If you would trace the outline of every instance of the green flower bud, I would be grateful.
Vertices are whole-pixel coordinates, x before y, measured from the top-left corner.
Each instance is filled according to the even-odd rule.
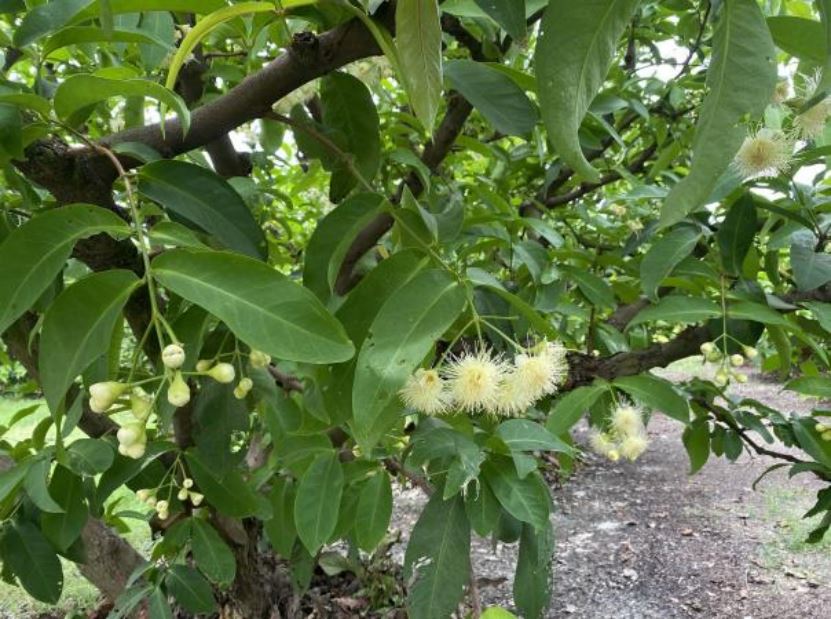
[[[253,368],[264,368],[269,365],[271,361],[271,357],[267,354],[263,352],[258,350],[252,349],[250,353],[249,358],[250,363]]]
[[[165,367],[169,369],[177,369],[181,368],[185,361],[185,352],[180,344],[170,344],[163,349],[161,357]]]
[[[743,365],[745,360],[743,356],[739,354],[734,354],[730,356],[730,364],[734,367],[739,367]]]
[[[186,405],[190,400],[190,390],[183,378],[181,372],[177,371],[168,388],[167,397],[170,404],[178,408]]]
[[[227,384],[233,382],[236,374],[233,366],[229,363],[221,362],[206,372],[210,376],[219,383]]]
[[[90,407],[93,412],[99,413],[103,413],[109,410],[120,396],[127,390],[128,385],[114,381],[109,381],[92,384],[89,388],[90,400]]]

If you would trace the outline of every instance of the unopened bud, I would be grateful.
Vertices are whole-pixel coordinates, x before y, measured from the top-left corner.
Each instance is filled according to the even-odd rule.
[[[751,346],[744,346],[743,349],[744,354],[747,359],[751,360],[755,359],[758,355],[758,350]]]
[[[703,355],[707,355],[711,353],[715,350],[715,345],[711,342],[705,342],[700,346],[700,350]]]
[[[139,459],[144,456],[146,449],[146,440],[129,446],[121,445],[120,443],[118,450],[120,454],[133,459]]]
[[[170,404],[178,408],[186,405],[190,400],[190,389],[182,376],[181,372],[177,371],[168,388],[167,397]]]
[[[107,381],[93,384],[89,387],[90,401],[90,407],[93,412],[99,413],[103,413],[109,410],[120,396],[127,390],[128,385],[114,381]]]
[[[183,487],[188,489],[192,488],[194,484],[193,480],[189,478],[185,478],[182,483]]]
[[[210,376],[219,383],[227,384],[233,382],[236,374],[233,366],[229,363],[221,362],[206,372]]]
[[[824,441],[831,441],[831,430],[825,430],[827,431],[823,432],[821,436]]]
[[[161,357],[164,366],[170,369],[177,369],[181,368],[185,361],[185,352],[181,345],[177,344],[170,344],[163,349]]]
[[[128,423],[121,427],[117,432],[117,437],[119,444],[125,447],[129,447],[143,441],[145,434],[145,429],[143,424],[136,422]]]
[[[733,367],[739,367],[743,365],[745,361],[744,357],[740,354],[734,354],[730,356],[730,362]]]
[[[195,367],[196,371],[202,373],[207,372],[211,368],[213,364],[212,360],[201,359],[196,363]]]
[[[137,497],[140,501],[145,502],[149,499],[152,494],[151,490],[147,489],[141,489],[136,492]]]
[[[714,376],[714,382],[719,386],[725,386],[729,381],[729,376],[727,372],[723,368],[719,368],[716,372]]]
[[[818,433],[822,433],[828,430],[830,428],[823,423],[819,422],[815,424],[815,431]]]
[[[190,499],[191,503],[195,506],[199,506],[202,502],[204,498],[202,494],[194,492],[190,492]]]
[[[748,379],[747,375],[741,372],[732,372],[731,374],[734,379],[739,383],[742,384],[747,383]]]
[[[705,359],[709,362],[713,363],[718,362],[721,358],[721,351],[715,349],[706,355],[705,354]]]
[[[185,501],[188,497],[188,490],[184,488],[182,488],[178,491],[177,496],[177,498],[181,501]]]
[[[257,368],[265,368],[271,361],[271,357],[267,354],[261,351],[252,349],[249,356],[249,360],[252,367]]]
[[[131,405],[131,410],[135,418],[143,422],[149,417],[152,409],[153,398],[140,387],[135,387],[132,392],[130,397]]]
[[[162,500],[158,501],[155,507],[157,512],[168,511],[169,507],[169,502],[165,500]]]

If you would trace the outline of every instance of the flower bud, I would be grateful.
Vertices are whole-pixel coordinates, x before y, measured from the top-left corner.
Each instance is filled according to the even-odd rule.
[[[190,500],[193,505],[197,507],[201,504],[204,498],[202,494],[194,492],[190,492]]]
[[[161,356],[164,366],[169,369],[177,369],[181,368],[185,361],[185,352],[181,345],[176,343],[166,346],[163,350]]]
[[[131,410],[135,418],[142,422],[147,420],[152,410],[153,398],[140,387],[135,387],[132,392],[130,397],[131,405]]]
[[[831,430],[826,430],[826,431],[822,433],[821,438],[825,441],[831,441]]]
[[[815,431],[818,433],[823,433],[831,428],[827,427],[824,423],[818,422],[815,426]]]
[[[265,368],[271,361],[271,357],[267,354],[263,352],[258,350],[252,349],[249,356],[250,365],[254,368]]]
[[[620,459],[620,455],[618,450],[616,449],[612,449],[607,452],[607,456],[612,462],[616,462]]]
[[[169,511],[169,502],[165,500],[161,500],[157,502],[155,507],[157,512]]]
[[[244,399],[248,394],[253,387],[253,381],[247,377],[243,377],[239,382],[237,386],[234,390],[234,394],[237,399]]]
[[[185,478],[182,483],[182,486],[187,489],[188,489],[192,488],[194,484],[193,480],[189,478]]]
[[[751,346],[743,346],[743,350],[744,354],[747,359],[751,360],[755,359],[758,355],[757,349]]]
[[[187,384],[184,380],[180,371],[177,371],[174,375],[173,379],[168,387],[167,398],[170,404],[178,408],[186,405],[190,400],[190,390]]]
[[[208,371],[213,365],[213,360],[202,359],[196,362],[195,368],[197,372],[203,373]]]
[[[206,373],[219,383],[227,384],[232,382],[235,377],[235,371],[233,365],[223,362],[217,364]]]
[[[168,510],[165,510],[157,512],[158,518],[163,521],[168,519],[169,515],[169,511]]]
[[[717,385],[722,387],[727,385],[729,381],[729,374],[723,368],[719,368],[716,372],[714,376],[714,381]]]
[[[708,355],[714,351],[716,346],[711,342],[705,342],[700,346],[700,350],[703,355]]]
[[[718,362],[721,358],[721,351],[715,349],[706,355],[705,354],[705,359],[709,362],[713,363]]]
[[[182,488],[178,491],[177,498],[181,501],[185,501],[188,497],[188,493],[187,489],[183,488]]]
[[[90,401],[90,407],[93,412],[99,413],[103,413],[110,409],[116,401],[127,389],[129,385],[114,381],[94,383],[89,387]]]
[[[145,502],[150,498],[152,494],[151,490],[147,489],[141,489],[136,492],[137,497],[140,501]]]
[[[157,503],[157,499],[155,496],[151,496],[146,500],[146,504],[151,507],[155,507]]]
[[[138,443],[142,442],[145,437],[145,429],[143,424],[136,422],[124,424],[117,432],[117,437],[119,444],[127,448]]]
[[[139,459],[144,456],[146,449],[146,439],[129,446],[119,445],[119,453],[127,457],[134,459]]]
[[[747,375],[741,372],[732,372],[731,375],[738,383],[742,384],[747,383],[748,379]]]
[[[739,367],[743,365],[745,361],[744,357],[740,354],[734,354],[730,356],[730,364],[734,367]]]

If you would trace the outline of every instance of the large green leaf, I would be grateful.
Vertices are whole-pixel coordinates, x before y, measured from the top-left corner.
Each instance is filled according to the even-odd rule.
[[[591,103],[602,85],[615,54],[617,43],[639,4],[639,0],[550,0],[542,20],[541,31],[534,55],[540,104],[549,139],[561,159],[583,177],[594,182],[600,179],[598,171],[590,164],[582,152],[578,132]]]
[[[520,538],[519,551],[513,588],[514,600],[523,617],[530,618],[542,618],[550,603],[552,566],[554,551],[554,533],[550,524],[537,530],[526,522],[523,526]]]
[[[678,393],[670,382],[647,373],[642,375],[617,378],[614,382],[614,386],[626,392],[636,400],[685,424],[689,422],[689,406],[687,400]]]
[[[422,361],[437,340],[454,322],[465,305],[465,295],[462,286],[444,271],[430,270],[420,273],[398,291],[384,304],[374,321],[358,355],[352,397],[355,435],[365,448],[372,447],[395,421],[403,407],[398,400],[398,392],[408,377]]]
[[[791,380],[786,384],[785,389],[797,392],[802,394],[826,399],[831,397],[831,378],[819,376],[817,377],[803,376]]]
[[[21,464],[17,464],[6,470],[0,471],[0,503],[5,502],[18,488],[25,478],[31,466],[31,460]]]
[[[110,12],[114,15],[141,12],[164,11],[192,13],[200,15],[209,13],[217,10],[225,5],[225,0],[109,0]],[[92,0],[87,8],[80,12],[72,22],[78,22],[98,16],[99,11],[99,4],[96,0]]]
[[[348,360],[354,355],[354,348],[340,325],[313,294],[268,266],[254,259],[232,253],[178,249],[170,251],[156,258],[152,264],[153,274],[163,285],[184,298],[203,307],[226,323],[236,335],[250,345],[277,358],[314,363],[330,363]]]
[[[262,512],[264,503],[245,481],[237,470],[226,471],[220,474],[202,460],[193,452],[189,452],[186,456],[190,471],[199,489],[205,496],[210,504],[220,512],[230,517],[239,518],[247,517]]]
[[[359,497],[355,519],[355,534],[359,547],[368,552],[372,551],[380,543],[387,531],[390,521],[393,501],[392,490],[389,477],[384,470],[377,473],[363,484]]]
[[[18,47],[23,47],[35,41],[41,37],[62,27],[84,8],[97,0],[54,0],[35,7],[26,13],[14,34],[14,44]]]
[[[709,458],[710,452],[710,431],[708,422],[704,419],[698,419],[685,429],[682,435],[682,441],[688,453],[690,464],[690,474],[693,474],[702,468]]]
[[[690,226],[683,226],[669,232],[651,246],[641,262],[640,272],[642,287],[646,295],[653,300],[657,299],[657,292],[661,283],[673,270],[679,263],[691,253],[701,236],[700,230]]]
[[[327,542],[334,531],[338,520],[339,507],[344,483],[343,471],[336,452],[331,451],[320,455],[315,459],[303,475],[298,486],[294,507],[294,520],[298,536],[311,555],[315,555],[322,545]]]
[[[396,38],[395,42],[402,80],[415,113],[429,134],[432,133],[436,115],[441,101],[442,87],[442,34],[437,0],[399,0],[396,5]]]
[[[55,92],[54,107],[56,114],[62,119],[72,122],[76,112],[80,112],[92,105],[113,97],[149,97],[157,100],[175,111],[179,119],[183,132],[187,133],[190,123],[190,113],[185,103],[178,95],[155,82],[143,79],[112,79],[91,75],[73,75],[61,83]]]
[[[129,234],[129,226],[114,213],[98,207],[78,204],[52,210],[33,218],[10,234],[0,246],[0,288],[4,292],[0,297],[0,334],[37,300],[60,272],[70,255],[77,240],[102,232],[118,235]]]
[[[454,88],[460,92],[493,126],[496,130],[504,134],[522,136],[530,134],[536,124],[539,117],[538,110],[522,89],[518,86],[505,74],[485,64],[468,60],[453,60],[445,64],[444,71],[445,76],[450,79]]]
[[[815,63],[821,66],[825,65],[826,47],[826,37],[823,25],[817,21],[795,16],[783,15],[767,17],[767,23],[774,42],[778,47],[792,56]]]
[[[519,41],[525,38],[526,30],[526,13],[525,0],[475,0],[477,5],[499,24],[512,38]]]
[[[796,243],[791,246],[790,256],[794,279],[799,290],[811,290],[819,287],[831,281],[831,255],[814,251],[812,247],[800,243]]]
[[[693,143],[692,165],[688,176],[672,188],[662,208],[661,225],[668,226],[678,221],[705,203],[741,145],[746,133],[745,125],[740,124],[747,118],[756,118],[763,112],[771,97],[777,78],[775,51],[767,25],[756,0],[733,0],[723,3],[713,42],[713,56],[708,69],[706,85],[708,90],[701,109]]]
[[[558,436],[568,432],[579,420],[582,416],[607,389],[606,385],[589,385],[572,390],[559,399],[550,414],[546,423],[546,427],[553,435]]]
[[[342,150],[350,155],[356,169],[364,181],[371,182],[377,171],[380,163],[381,145],[379,130],[379,117],[370,92],[360,80],[346,73],[334,72],[322,79],[320,95],[323,108],[323,125],[336,133]],[[359,181],[351,170],[340,161],[333,168],[330,189],[330,199],[334,202],[340,201]]]
[[[513,467],[506,466],[504,461],[497,462],[486,462],[483,466],[483,471],[490,487],[504,509],[519,521],[531,524],[538,529],[547,526],[549,517],[551,500],[548,488],[541,476],[535,472],[523,478],[518,477]]]
[[[57,411],[69,386],[91,363],[108,351],[116,323],[126,302],[140,282],[132,272],[123,270],[113,270],[89,275],[66,289],[55,300],[46,312],[41,333],[41,346],[39,360],[41,383],[45,398],[52,412]]]
[[[89,511],[85,502],[84,488],[82,478],[63,466],[57,466],[49,486],[50,493],[63,511],[58,513],[43,513],[41,517],[41,525],[43,533],[58,550],[65,551],[78,539],[89,516]]]
[[[722,312],[719,304],[712,300],[708,299],[678,295],[673,295],[662,298],[657,304],[645,308],[638,313],[627,326],[632,327],[639,324],[661,320],[668,322],[694,323],[721,316]]]
[[[727,273],[736,276],[740,274],[744,260],[753,243],[756,232],[757,218],[753,197],[749,194],[743,194],[730,208],[716,236],[722,261],[722,265]]]
[[[236,564],[234,554],[213,527],[207,522],[198,518],[192,519],[191,546],[195,563],[200,571],[213,581],[222,584],[230,584],[234,579],[236,572]]]
[[[139,191],[160,204],[169,211],[183,218],[217,238],[225,247],[255,258],[264,258],[267,252],[263,232],[241,197],[228,182],[207,168],[182,161],[159,160],[145,165],[141,169],[139,177]]]
[[[551,451],[565,453],[572,453],[573,449],[542,426],[532,421],[524,419],[511,419],[500,424],[495,433],[512,451]]]
[[[55,33],[44,44],[42,53],[45,57],[57,50],[70,45],[76,45],[88,43],[108,42],[127,43],[134,42],[158,46],[162,51],[172,49],[166,42],[145,31],[120,29],[106,32],[99,27],[87,26],[65,28]]]
[[[24,159],[23,154],[22,119],[20,110],[17,106],[6,103],[0,103],[0,165],[5,164],[12,159]]]
[[[287,558],[291,556],[297,535],[293,512],[296,493],[296,485],[292,479],[284,477],[278,477],[272,484],[269,498],[274,516],[263,524],[269,541],[273,547],[282,557]]]
[[[54,550],[36,527],[27,521],[5,527],[0,544],[0,556],[3,560],[4,567],[9,569],[17,578],[22,586],[33,598],[48,604],[57,604],[63,587],[63,574],[61,564]]]
[[[406,551],[404,564],[405,580],[412,582],[407,603],[409,615],[413,619],[442,619],[452,614],[464,595],[464,589],[470,574],[470,527],[465,511],[464,503],[460,494],[447,501],[442,500],[441,493],[435,492],[425,507],[413,529]]]
[[[49,491],[47,483],[49,474],[51,467],[51,459],[47,457],[43,457],[32,464],[25,476],[24,483],[24,488],[27,494],[32,501],[42,512],[53,513],[61,513],[65,511],[63,507],[54,500]],[[2,498],[2,493],[0,490],[0,501]]]
[[[179,604],[186,610],[196,614],[213,612],[216,607],[212,589],[208,581],[192,568],[184,565],[175,565],[170,568],[165,579],[165,583],[168,590]]]
[[[326,215],[318,224],[308,243],[304,257],[303,283],[323,301],[327,300],[331,294],[345,255],[358,234],[385,206],[386,200],[378,194],[362,193],[350,197]]]

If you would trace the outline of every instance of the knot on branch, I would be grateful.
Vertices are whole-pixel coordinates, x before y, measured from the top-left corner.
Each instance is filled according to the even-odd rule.
[[[293,35],[291,45],[289,50],[297,59],[302,64],[311,64],[317,59],[320,46],[319,38],[313,32],[301,32]]]

